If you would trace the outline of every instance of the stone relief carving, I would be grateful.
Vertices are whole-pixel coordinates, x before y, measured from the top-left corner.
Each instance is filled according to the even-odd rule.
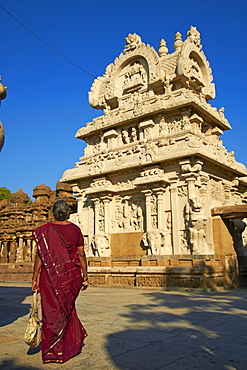
[[[125,181],[119,182],[118,181],[116,185],[117,191],[125,191],[133,189],[135,187],[133,181],[129,180]]]
[[[187,196],[188,193],[187,186],[185,185],[181,186],[180,185],[177,189],[179,198],[180,197],[184,197]]]
[[[207,249],[205,228],[208,218],[203,212],[203,208],[204,200],[203,198],[195,197],[196,198],[191,198],[185,207],[185,213],[186,231],[188,244],[188,248],[190,249],[191,254],[203,254]]]
[[[111,225],[113,229],[118,230],[128,231],[130,232],[137,231],[141,231],[143,228],[143,212],[141,206],[133,202],[129,203],[126,199],[124,202],[117,205],[113,217],[111,221]]]
[[[121,133],[122,135],[122,140],[123,144],[127,144],[132,143],[138,141],[139,131],[138,133],[138,128],[134,127],[129,127],[129,129],[122,129]]]
[[[125,92],[132,92],[138,90],[147,84],[147,74],[144,67],[143,66],[139,61],[134,61],[133,63],[129,65],[127,70],[124,75],[123,90]]]
[[[101,232],[103,232],[105,227],[104,228],[105,224],[105,219],[104,210],[104,206],[103,202],[100,202],[99,211],[99,221],[98,230]]]
[[[92,237],[91,243],[91,247],[93,251],[93,254],[98,256],[101,257],[109,257],[111,254],[111,252],[109,244],[109,239],[107,235],[103,233],[99,233]]]
[[[165,246],[165,233],[156,229],[157,230],[154,230],[148,231],[143,234],[143,240],[142,238],[143,246],[146,250],[147,248],[147,253],[150,255],[164,255],[165,253],[164,244]]]
[[[124,52],[127,52],[132,51],[138,47],[141,46],[141,37],[135,33],[133,34],[128,34],[128,37],[125,38],[126,44]]]
[[[176,133],[184,130],[184,121],[182,116],[178,115],[177,115],[175,116],[174,116],[167,118],[167,122],[168,132],[170,134]]]
[[[209,182],[210,190],[210,194],[212,198],[212,199],[220,201],[222,197],[222,185],[221,181],[218,181],[214,179],[211,179]]]
[[[191,26],[189,31],[187,32],[188,38],[191,42],[193,42],[201,51],[202,46],[201,43],[200,34],[196,28],[196,27]]]

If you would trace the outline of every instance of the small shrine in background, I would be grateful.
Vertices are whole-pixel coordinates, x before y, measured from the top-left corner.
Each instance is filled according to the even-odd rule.
[[[72,213],[71,217],[73,218],[73,212],[76,212],[76,200],[73,195],[71,186],[69,184],[57,182],[56,190],[53,191],[47,186],[43,184],[38,186],[33,189],[34,202],[29,202],[29,196],[20,189],[11,195],[11,202],[5,199],[0,202],[0,281],[22,281],[29,280],[32,272],[32,265],[36,252],[36,244],[32,237],[32,231],[43,224],[53,220],[52,207],[55,201],[60,199],[64,200],[70,205]]]
[[[216,97],[211,67],[202,49],[200,34],[195,27],[191,27],[184,42],[179,32],[175,34],[174,50],[170,54],[165,41],[161,39],[158,51],[143,42],[138,34],[128,34],[124,51],[106,69],[105,74],[95,80],[89,93],[89,101],[92,107],[103,110],[103,114],[79,129],[75,137],[86,141],[85,152],[74,168],[64,172],[61,182],[71,184],[78,201],[78,210],[75,216],[85,236],[90,276],[90,283],[112,285],[206,287],[235,285],[246,280],[246,232],[244,220],[247,216],[247,171],[245,166],[234,159],[234,152],[226,150],[221,139],[223,132],[232,129],[224,114],[224,108],[217,109],[208,102]]]

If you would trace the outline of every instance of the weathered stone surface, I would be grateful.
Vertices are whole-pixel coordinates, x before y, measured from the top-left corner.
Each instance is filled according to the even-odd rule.
[[[243,205],[224,206],[218,207],[214,207],[211,211],[211,212],[213,216],[220,215],[222,218],[239,219],[247,218],[247,204],[241,204]]]

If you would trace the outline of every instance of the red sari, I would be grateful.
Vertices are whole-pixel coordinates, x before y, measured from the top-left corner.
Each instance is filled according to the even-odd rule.
[[[76,247],[81,245],[72,246],[68,243],[57,229],[55,225],[51,223],[47,223],[33,231],[33,235],[38,245],[38,251],[42,264],[39,282],[40,286],[42,313],[42,331],[41,346],[43,363],[53,362],[62,363],[81,352],[83,342],[87,334],[77,315],[75,307],[75,301],[80,291],[82,285],[81,268]],[[73,227],[78,227],[72,223]]]

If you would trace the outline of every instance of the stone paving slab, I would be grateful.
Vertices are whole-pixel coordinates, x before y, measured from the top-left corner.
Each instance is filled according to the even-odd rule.
[[[29,284],[25,283],[0,283],[0,369],[17,370],[61,369],[106,370],[189,370],[194,369],[235,370],[247,370],[247,289],[243,288],[234,290],[206,292],[198,291],[167,291],[159,289],[153,289],[98,287],[89,287],[87,291],[81,293],[77,301],[77,308],[78,314],[89,334],[81,353],[64,364],[42,364],[40,349],[31,349],[22,341],[28,317],[32,296]]]

